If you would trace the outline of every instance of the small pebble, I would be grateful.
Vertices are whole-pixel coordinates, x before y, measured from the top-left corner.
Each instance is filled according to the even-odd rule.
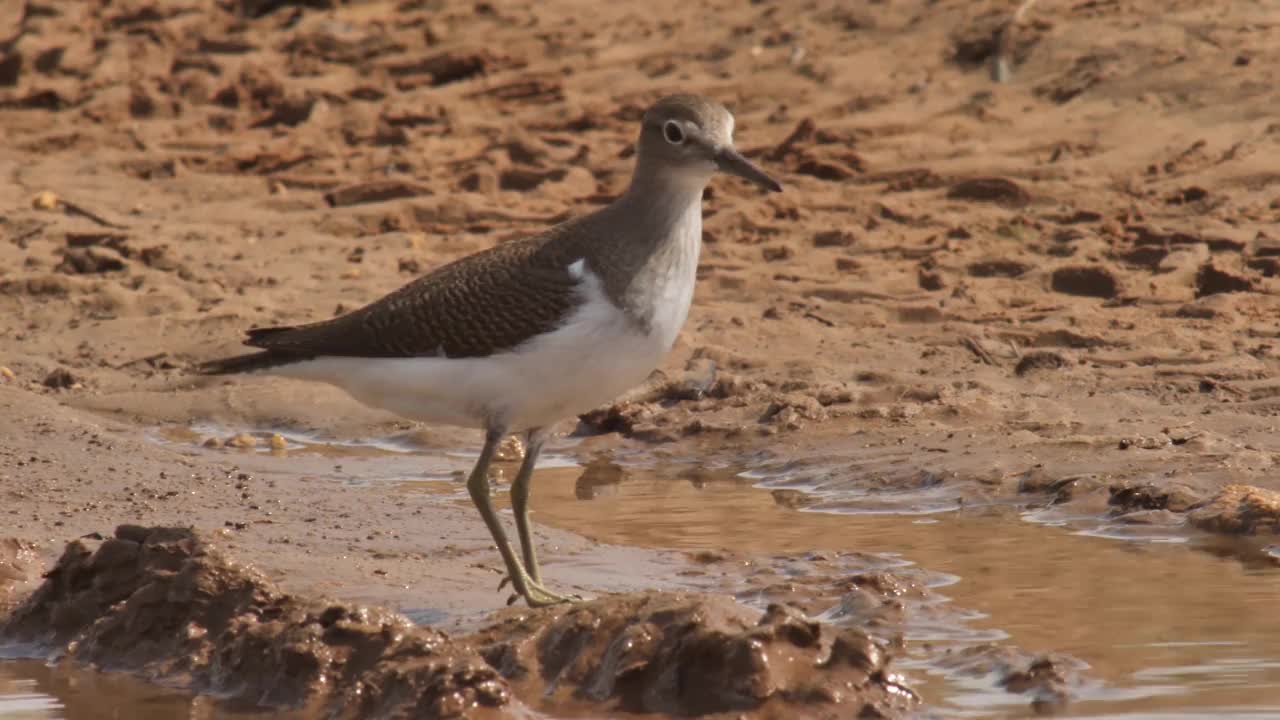
[[[524,455],[524,445],[520,438],[514,435],[509,435],[500,444],[495,453],[495,460],[503,462],[511,462],[523,460]]]
[[[226,445],[231,447],[240,448],[252,448],[257,446],[257,438],[247,433],[240,433],[227,440]]]
[[[270,438],[270,447],[274,450],[286,450],[288,444],[285,438],[281,435],[277,433],[273,433]]]
[[[53,210],[57,208],[59,203],[59,198],[52,192],[47,190],[39,193],[33,198],[32,205],[35,209],[44,210]]]
[[[15,373],[9,368],[4,366],[0,366],[0,376],[7,380],[15,380]]]
[[[207,448],[219,449],[225,446],[221,438],[214,437],[209,437],[203,442],[203,446]]]

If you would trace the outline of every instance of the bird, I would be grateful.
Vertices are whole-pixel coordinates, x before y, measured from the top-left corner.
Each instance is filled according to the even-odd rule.
[[[250,328],[243,342],[257,351],[202,363],[198,371],[207,375],[261,373],[332,384],[360,402],[423,423],[483,430],[483,446],[465,485],[502,558],[512,587],[533,608],[581,599],[553,591],[543,583],[527,515],[533,468],[554,424],[596,408],[646,380],[672,348],[691,308],[702,238],[702,197],[717,171],[738,176],[772,193],[783,186],[734,148],[734,116],[719,102],[700,95],[678,94],[660,98],[642,114],[629,187],[610,204],[535,234],[506,242],[444,264],[366,306],[334,318],[302,325]],[[524,435],[526,452],[509,492],[521,553],[517,556],[490,501],[488,469],[501,442],[510,434]]]

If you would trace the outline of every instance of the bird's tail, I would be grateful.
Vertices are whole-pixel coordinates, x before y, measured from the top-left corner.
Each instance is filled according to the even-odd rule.
[[[250,372],[274,368],[307,359],[295,354],[283,353],[276,351],[268,350],[209,361],[196,366],[195,370],[200,374],[207,375],[224,375]]]

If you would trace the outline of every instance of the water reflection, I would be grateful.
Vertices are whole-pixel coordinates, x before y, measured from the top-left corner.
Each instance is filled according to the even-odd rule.
[[[177,718],[208,720],[223,718],[230,720],[257,720],[269,717],[278,718],[297,717],[291,713],[269,713],[230,706],[207,696],[198,696],[146,683],[123,674],[95,672],[70,668],[35,660],[2,658],[17,653],[15,648],[0,648],[0,718],[30,720],[170,720]]]
[[[620,483],[624,480],[626,472],[623,467],[603,457],[597,457],[585,465],[579,473],[574,485],[574,496],[579,500],[591,500],[601,497],[616,495]]]
[[[1244,717],[1264,710],[1280,713],[1280,614],[1274,611],[1280,590],[1273,549],[1248,540],[1202,536],[1179,528],[1178,543],[1150,542],[1153,536],[1168,537],[1171,528],[1160,526],[1131,535],[1146,542],[1120,542],[1127,534],[1103,531],[1105,517],[1083,532],[1067,523],[1055,527],[1023,520],[1023,511],[1013,506],[956,507],[929,515],[924,524],[907,515],[865,513],[849,507],[866,488],[856,486],[843,498],[833,477],[825,480],[822,500],[790,487],[764,492],[752,485],[760,481],[729,468],[624,466],[599,460],[584,467],[539,471],[534,487],[534,519],[608,543],[701,551],[728,549],[748,553],[855,552],[903,559],[906,564],[955,577],[946,594],[961,614],[948,618],[950,639],[957,639],[956,619],[970,626],[969,640],[1007,640],[1032,653],[1055,651],[1084,661],[1090,682],[1079,688],[1069,714],[1083,718],[1096,713],[1127,713],[1124,717],[1166,717],[1161,713],[1201,708],[1199,712]],[[1028,701],[991,688],[990,682],[939,669],[918,645],[949,641],[925,612],[916,614],[921,621],[906,633],[916,644],[913,665],[925,695],[944,716],[1025,716]],[[942,484],[922,482],[916,491],[929,503]],[[838,605],[828,619],[839,620]]]

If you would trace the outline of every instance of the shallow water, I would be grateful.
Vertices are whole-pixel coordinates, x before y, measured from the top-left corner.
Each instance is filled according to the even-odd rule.
[[[68,668],[35,660],[16,659],[0,660],[0,717],[9,720],[171,720],[178,718],[193,720],[253,720],[282,715],[241,710],[207,696],[199,696],[146,683],[123,674],[95,672]]]
[[[933,622],[906,628],[909,657],[900,667],[909,669],[917,688],[942,717],[1025,717],[1028,700],[993,688],[989,680],[966,678],[940,669],[932,660],[947,646],[1006,637],[1009,643],[1034,653],[1053,651],[1070,655],[1088,665],[1067,716],[1167,717],[1163,713],[1194,710],[1212,716],[1280,716],[1280,574],[1271,563],[1251,561],[1250,548],[1207,537],[1185,534],[1181,543],[1120,540],[1099,536],[1097,529],[1047,526],[1012,506],[990,506],[919,515],[797,510],[733,470],[707,471],[637,468],[615,468],[606,490],[583,491],[592,484],[580,469],[541,472],[534,490],[534,519],[606,542],[694,550],[728,548],[747,553],[801,553],[813,550],[867,552],[955,578],[941,590],[959,610],[953,619],[964,624],[940,635]]]
[[[1071,688],[1073,700],[1057,717],[1105,718],[1280,717],[1280,577],[1273,548],[1197,534],[1178,526],[1125,526],[1098,515],[1065,515],[1003,502],[961,504],[953,487],[937,477],[877,489],[837,471],[823,472],[820,481],[798,479],[772,466],[707,468],[695,462],[621,465],[602,457],[583,467],[573,464],[568,446],[537,472],[533,494],[534,521],[570,530],[605,543],[698,551],[731,549],[735,555],[803,557],[815,550],[847,559],[846,573],[885,569],[933,589],[929,606],[909,606],[904,627],[908,650],[898,665],[929,704],[926,717],[1027,717],[1030,697],[1008,694],[990,677],[973,677],[943,666],[945,652],[985,643],[1015,646],[1031,653],[1054,652],[1078,661],[1079,678]],[[287,437],[288,471],[314,473],[322,469],[336,481],[359,484],[393,482],[408,492],[448,493],[467,501],[460,479],[474,453],[428,451],[402,439],[356,445],[294,435]],[[0,663],[0,717],[11,707],[33,717],[198,717],[201,700],[159,690],[128,703],[159,714],[85,715],[70,712],[73,692],[55,687],[43,665]],[[169,431],[154,435],[158,441],[195,448],[214,428],[188,433]],[[265,446],[243,452],[257,465],[277,462]],[[81,673],[88,697],[99,692],[93,673]],[[757,569],[734,567],[726,573],[746,579]]]

